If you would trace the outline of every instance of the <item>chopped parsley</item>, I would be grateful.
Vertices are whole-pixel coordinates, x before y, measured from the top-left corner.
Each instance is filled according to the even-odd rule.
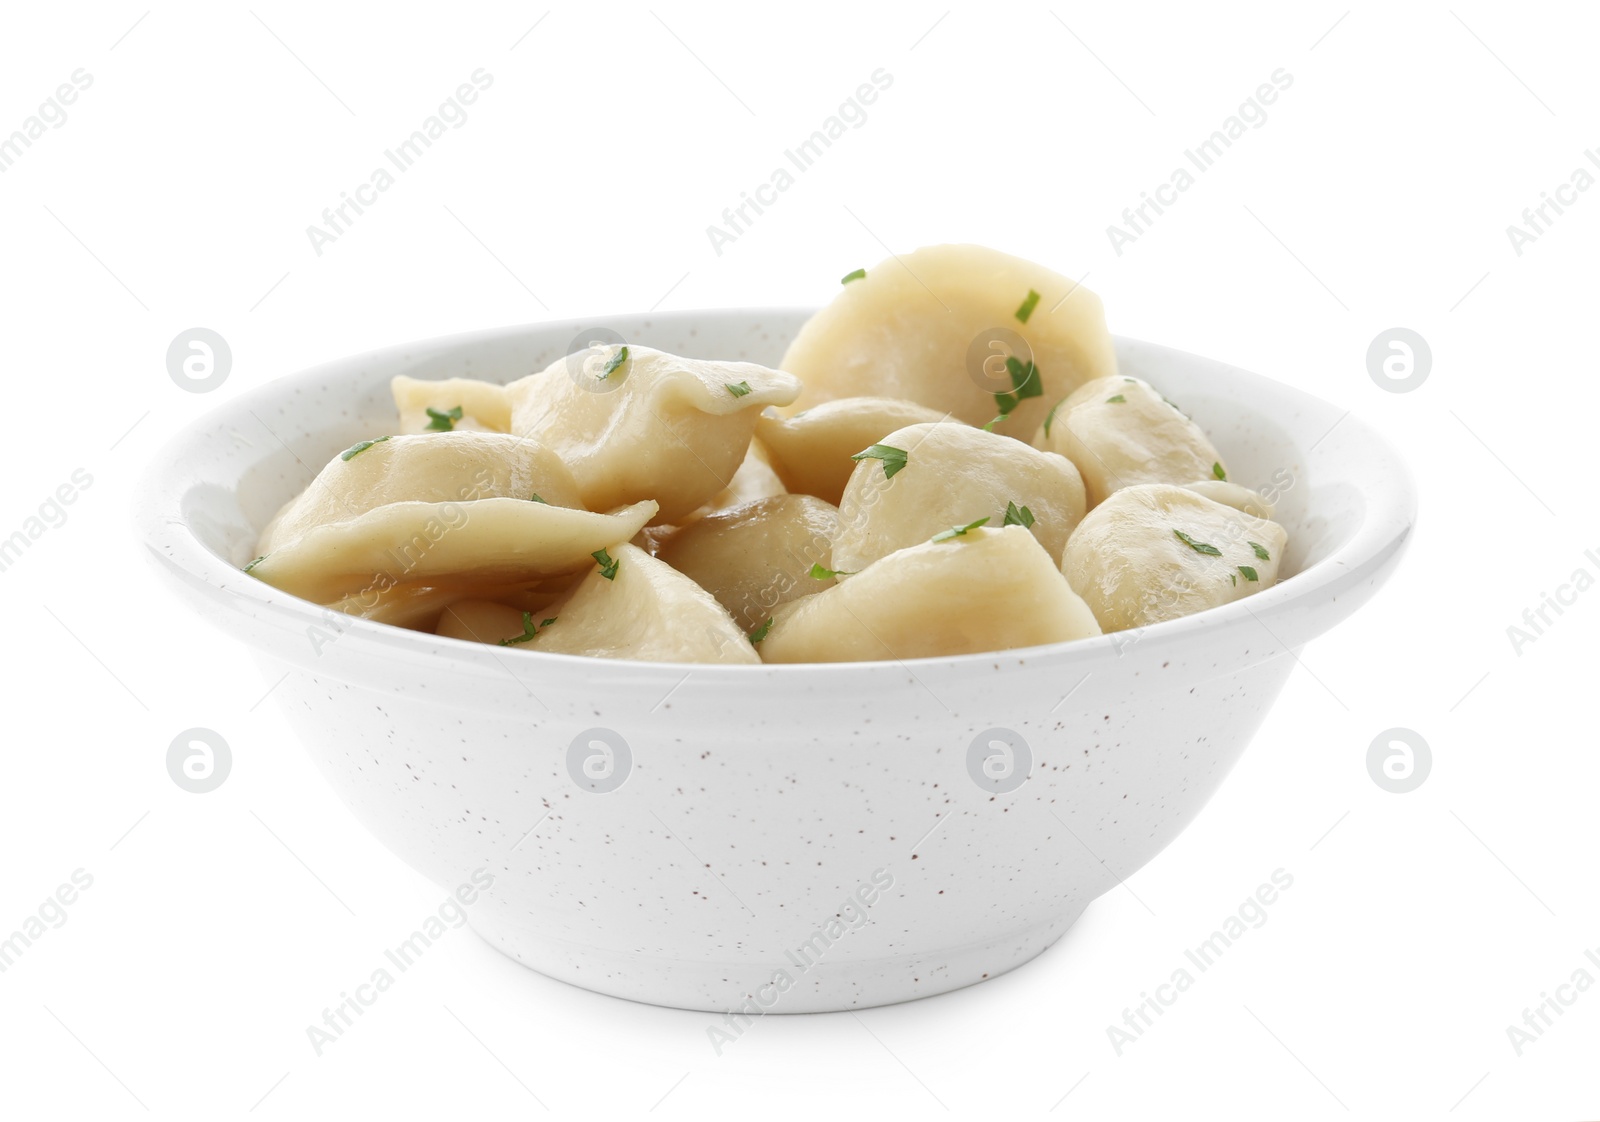
[[[1246,541],[1252,548],[1257,558],[1263,560],[1271,560],[1270,554],[1265,547],[1253,541]]]
[[[1253,567],[1241,565],[1237,567],[1239,573],[1243,575],[1248,580],[1254,582],[1260,581],[1257,571]]]
[[[446,411],[442,412],[428,406],[425,411],[430,419],[425,431],[437,431],[444,432],[453,431],[454,423],[462,419],[463,415],[463,407],[458,405]]]
[[[265,560],[265,555],[257,557],[244,566],[243,567],[242,571],[248,573],[257,565],[262,561]]]
[[[359,442],[342,453],[340,459],[347,462],[376,444],[389,440],[390,436],[385,436]]]
[[[1212,468],[1212,474],[1216,480],[1226,481],[1227,477],[1225,471],[1220,462],[1214,462]]]
[[[1126,397],[1122,394],[1118,394],[1106,399],[1106,403],[1126,403]]]
[[[627,361],[629,357],[629,347],[624,345],[604,363],[602,372],[598,377],[602,380],[607,378]]]
[[[550,505],[539,494],[534,493],[529,496],[529,501],[545,505]]]
[[[600,567],[599,572],[602,577],[608,580],[614,580],[620,563],[617,559],[612,559],[605,548],[594,552],[590,555],[596,560]]]
[[[828,569],[819,563],[814,563],[809,571],[809,575],[814,579],[825,580],[846,575],[855,575],[856,571],[841,571]]]
[[[1003,526],[1017,525],[1025,527],[1032,527],[1035,522],[1035,517],[1027,506],[1019,506],[1014,501],[1008,502],[1003,521]]]
[[[1014,356],[1008,356],[1005,363],[1012,382],[1012,391],[1008,393],[995,393],[994,396],[1002,417],[1007,416],[1025,399],[1043,396],[1042,383],[1037,366],[1030,360],[1025,364]]]
[[[523,633],[519,636],[500,640],[499,645],[506,646],[520,644],[528,641],[535,637],[541,630],[556,622],[556,617],[547,618],[535,627],[531,611],[522,611],[522,617]]]
[[[1066,399],[1064,397],[1054,405],[1046,416],[1043,427],[1044,436],[1048,437],[1050,433],[1050,429],[1057,412]]]
[[[734,397],[741,397],[750,394],[752,389],[747,380],[734,384],[727,384],[725,387]]]
[[[987,516],[962,526],[954,526],[933,536],[931,541],[936,543],[953,539],[960,536],[965,536],[969,531],[984,525],[990,520]]]
[[[1195,551],[1208,556],[1221,556],[1221,552],[1216,546],[1206,543],[1198,542],[1181,530],[1174,530],[1176,537]]]
[[[748,637],[752,645],[758,645],[767,637],[774,622],[773,618],[769,618],[754,631],[749,634]]]
[[[1237,575],[1234,573],[1229,573],[1230,581],[1230,585],[1237,586]]]
[[[908,452],[888,445],[874,444],[868,448],[851,456],[852,460],[859,462],[868,459],[877,459],[883,462],[885,479],[890,479],[898,472],[907,466]]]
[[[1016,319],[1022,323],[1026,323],[1040,300],[1040,293],[1030,288],[1026,297],[1014,314]]]
[[[841,284],[847,284],[852,281],[865,278],[867,271],[863,268],[859,268],[843,276],[841,280]]]

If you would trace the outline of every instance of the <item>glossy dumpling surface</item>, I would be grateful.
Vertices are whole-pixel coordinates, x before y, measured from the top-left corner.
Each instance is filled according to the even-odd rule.
[[[1034,436],[1035,446],[1067,456],[1077,467],[1082,475],[1091,509],[1118,488],[1150,483],[1182,484],[1215,477],[1226,470],[1220,456],[1202,429],[1145,381],[1121,376],[1092,382],[1061,403]]]
[[[264,530],[258,544],[258,553],[269,554],[317,527],[344,522],[391,503],[403,501],[443,504],[498,497],[529,499],[536,495],[551,505],[580,507],[575,480],[557,456],[542,444],[504,434],[455,432],[392,436],[359,444],[332,458],[302,493],[285,505]]]
[[[759,415],[764,406],[790,404],[800,390],[793,375],[749,363],[706,361],[675,356],[641,346],[602,345],[580,351],[506,387],[512,407],[512,431],[550,447],[572,471],[585,506],[600,510],[649,498],[660,503],[659,520],[672,524],[728,488],[745,455]]]
[[[1017,440],[956,422],[913,425],[885,436],[880,445],[905,453],[903,460],[867,458],[857,464],[842,497],[831,569],[856,571],[893,552],[925,541],[947,528],[987,518],[989,528],[1003,527],[1008,515],[1026,525],[1052,559],[1059,560],[1070,533],[1085,514],[1085,490],[1076,468],[1062,456],[1038,450]]]
[[[391,380],[391,389],[399,416],[399,432],[418,433],[437,431],[485,431],[505,433],[510,431],[510,403],[503,386],[474,379],[460,378],[426,381],[400,375]]]
[[[750,640],[718,602],[692,580],[634,546],[625,543],[607,552],[613,566],[597,566],[569,595],[546,611],[555,621],[522,646],[526,649],[562,654],[672,662],[739,664],[759,662]]]
[[[1116,359],[1099,297],[1073,280],[1035,263],[974,245],[939,245],[886,260],[849,283],[799,331],[780,364],[805,384],[796,410],[839,398],[869,395],[908,400],[974,425],[984,425],[1001,412],[996,395],[1013,389],[1005,359],[1034,363],[1038,380],[995,431],[1029,439],[1050,405],[1086,381],[1116,373]]]
[[[1174,619],[1249,596],[1276,583],[1287,534],[1276,522],[1256,518],[1180,486],[1153,484],[1122,488],[1088,514],[1068,542],[1062,564],[1064,574],[1107,633]]]
[[[945,420],[944,414],[913,402],[880,397],[853,397],[824,402],[789,418],[769,411],[758,420],[757,435],[769,451],[771,465],[789,491],[813,495],[837,506],[856,463],[850,457],[894,431],[915,424]]]
[[[1027,530],[1015,526],[998,529],[975,529],[945,541],[925,543],[894,553],[825,591],[779,607],[758,649],[765,662],[829,662],[919,658],[1002,650],[1088,637],[1101,633],[1092,612],[1065,582],[1051,557]]]
[[[656,556],[709,591],[747,633],[758,628],[779,605],[830,587],[832,578],[817,579],[810,574],[814,564],[827,567],[839,516],[835,507],[810,495],[784,494],[761,499],[704,517],[672,534]]]

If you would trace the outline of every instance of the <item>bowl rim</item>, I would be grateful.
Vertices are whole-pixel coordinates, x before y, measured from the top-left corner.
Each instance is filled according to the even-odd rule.
[[[197,478],[187,469],[189,449],[239,416],[293,395],[297,386],[327,378],[359,376],[362,367],[387,365],[427,350],[493,342],[570,323],[577,329],[621,321],[685,323],[710,316],[762,318],[804,317],[817,311],[805,305],[741,308],[709,308],[541,320],[460,332],[353,353],[274,379],[219,404],[185,423],[146,463],[132,509],[134,534],[155,567],[182,577],[186,592],[203,585],[243,618],[267,618],[295,632],[327,624],[331,608],[287,594],[247,574],[206,546],[181,515],[181,497]],[[1140,647],[1153,652],[1179,645],[1196,634],[1254,621],[1283,649],[1291,651],[1338,620],[1331,620],[1295,642],[1284,642],[1268,620],[1287,620],[1308,601],[1323,601],[1360,585],[1391,562],[1407,545],[1416,517],[1416,489],[1411,471],[1392,443],[1356,415],[1305,391],[1218,360],[1123,336],[1112,336],[1119,349],[1135,348],[1150,355],[1224,368],[1229,376],[1338,416],[1323,437],[1298,453],[1305,458],[1336,430],[1358,442],[1352,464],[1365,501],[1359,525],[1326,556],[1272,587],[1223,605],[1134,630]],[[563,654],[471,642],[355,617],[338,617],[342,646],[349,637],[371,654],[451,660],[454,672],[473,667],[504,676],[504,658],[594,675],[725,676],[730,679],[778,675],[788,678],[844,674],[874,677],[941,668],[956,672],[1003,661],[1064,666],[1102,662],[1122,655],[1129,631],[999,651],[869,661],[737,664],[651,661]]]

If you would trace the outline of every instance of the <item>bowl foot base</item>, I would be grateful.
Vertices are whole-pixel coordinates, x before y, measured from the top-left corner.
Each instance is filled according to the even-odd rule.
[[[480,911],[469,922],[481,937],[510,958],[546,976],[595,992],[644,1003],[725,1015],[707,1029],[714,1043],[732,1041],[762,1015],[848,1011],[904,1002],[964,988],[1011,971],[1033,959],[1059,940],[1084,911],[1079,907],[1052,920],[974,944],[924,954],[870,958],[849,958],[851,932],[815,956],[799,952],[780,953],[769,960],[701,961],[606,950],[540,935],[523,926],[507,924]]]

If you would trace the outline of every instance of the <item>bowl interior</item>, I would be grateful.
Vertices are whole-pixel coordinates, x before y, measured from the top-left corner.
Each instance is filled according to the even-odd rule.
[[[547,324],[446,338],[328,364],[286,380],[285,393],[268,386],[231,407],[201,461],[206,470],[181,492],[180,513],[204,548],[231,566],[249,562],[260,530],[283,503],[302,490],[333,455],[357,441],[390,432],[396,419],[388,381],[399,373],[426,380],[468,376],[502,384],[539,370],[587,340],[591,331],[611,331],[644,345],[694,357],[744,360],[774,366],[809,311],[777,311],[765,313],[712,312],[660,317],[616,317],[588,324]],[[1121,372],[1143,378],[1181,405],[1209,434],[1229,465],[1230,478],[1271,498],[1291,540],[1281,573],[1289,577],[1318,562],[1347,539],[1361,517],[1360,496],[1332,478],[1315,487],[1307,477],[1305,451],[1327,436],[1343,414],[1302,395],[1262,393],[1265,379],[1134,340],[1117,340]]]

